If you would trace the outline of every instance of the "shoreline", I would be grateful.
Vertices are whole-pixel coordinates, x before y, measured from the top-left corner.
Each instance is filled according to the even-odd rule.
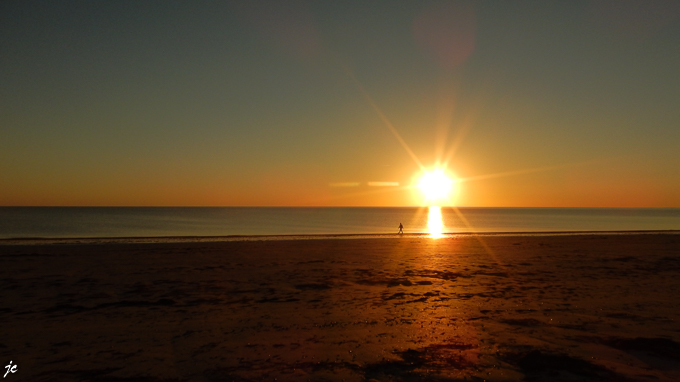
[[[106,244],[165,243],[220,242],[249,241],[277,241],[341,239],[345,240],[360,239],[388,239],[411,238],[425,238],[441,239],[478,236],[487,237],[514,237],[562,236],[609,235],[650,235],[659,234],[680,235],[680,230],[618,230],[614,231],[532,231],[516,232],[512,231],[504,232],[455,232],[444,233],[435,238],[431,237],[431,233],[421,232],[400,234],[390,233],[342,234],[300,234],[278,235],[234,235],[212,236],[150,236],[128,237],[56,237],[0,238],[0,245],[39,245],[62,244]]]

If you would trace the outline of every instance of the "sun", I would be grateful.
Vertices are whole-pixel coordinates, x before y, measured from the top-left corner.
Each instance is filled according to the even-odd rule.
[[[452,191],[453,191],[454,181],[441,170],[433,170],[435,171],[426,172],[421,178],[418,184],[418,186],[424,194],[427,201],[434,202],[448,199]]]

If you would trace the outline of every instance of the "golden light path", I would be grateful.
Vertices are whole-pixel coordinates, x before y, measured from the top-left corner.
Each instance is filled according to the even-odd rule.
[[[427,226],[429,237],[434,238],[434,239],[443,237],[444,226],[441,211],[441,207],[437,206],[430,206],[428,212],[428,221]]]

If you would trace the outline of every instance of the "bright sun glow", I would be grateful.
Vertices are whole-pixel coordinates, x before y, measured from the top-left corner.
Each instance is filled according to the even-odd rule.
[[[434,171],[425,173],[420,180],[418,186],[424,194],[427,200],[432,202],[447,199],[450,195],[452,191],[454,181],[450,178],[441,170],[436,170]]]

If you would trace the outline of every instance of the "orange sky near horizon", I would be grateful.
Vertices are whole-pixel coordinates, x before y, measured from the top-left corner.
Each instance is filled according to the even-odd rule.
[[[539,4],[473,1],[350,1],[345,4],[304,1],[284,3],[266,0],[253,2],[140,4],[38,3],[33,7],[20,2],[0,4],[0,72],[3,80],[0,89],[0,206],[430,206],[417,184],[424,171],[440,167],[457,180],[455,193],[435,204],[477,207],[680,207],[680,113],[677,106],[680,96],[680,3],[590,0],[579,2],[546,1]]]

